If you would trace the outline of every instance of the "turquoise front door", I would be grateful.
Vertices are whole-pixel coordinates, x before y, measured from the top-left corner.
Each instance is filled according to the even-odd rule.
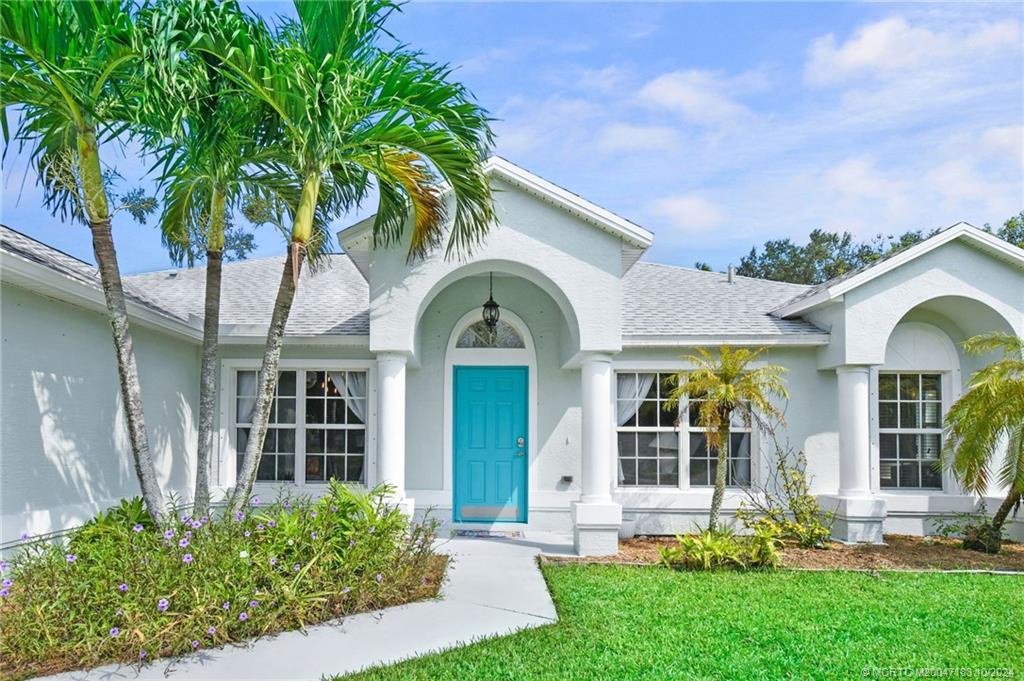
[[[454,521],[459,522],[527,522],[527,400],[528,368],[520,366],[455,366],[453,379],[454,391],[453,429],[454,463]]]

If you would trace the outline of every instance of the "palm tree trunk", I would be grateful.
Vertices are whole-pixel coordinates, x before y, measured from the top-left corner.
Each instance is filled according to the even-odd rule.
[[[84,202],[91,230],[93,247],[112,331],[122,399],[135,468],[144,501],[151,516],[158,520],[164,510],[164,503],[151,454],[142,406],[141,388],[117,257],[112,236],[110,214],[100,166],[94,129],[88,127],[77,132],[79,164]]]
[[[714,489],[709,516],[709,528],[717,528],[725,490],[728,456],[730,445],[730,425],[731,413],[724,416],[719,431],[719,445],[717,449],[717,466]]]
[[[280,284],[268,331],[261,367],[251,427],[241,469],[238,473],[231,508],[238,508],[244,505],[250,496],[257,472],[268,425],[270,412],[276,383],[284,331],[294,298],[298,276],[305,256],[305,245],[293,241],[291,254],[286,256]]]
[[[207,254],[207,262],[202,355],[201,364],[196,483],[194,495],[194,511],[197,516],[207,513],[210,501],[209,481],[210,477],[210,465],[214,430],[213,426],[216,403],[216,377],[219,331],[220,300],[222,276],[222,252],[210,250]]]
[[[1023,492],[1012,488],[1008,495],[994,515],[992,521],[993,529],[997,536],[1001,536],[1001,529],[1012,509],[1022,501]]]

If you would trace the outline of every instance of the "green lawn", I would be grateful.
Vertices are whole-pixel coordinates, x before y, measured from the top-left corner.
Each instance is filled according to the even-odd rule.
[[[734,679],[808,679],[861,678],[864,668],[1012,668],[1016,679],[1024,675],[1024,577],[958,574],[805,572],[743,573],[685,573],[660,568],[601,565],[548,565],[543,568],[561,618],[556,624],[358,675],[355,679],[666,679],[711,678]],[[888,678],[902,678],[890,669]]]

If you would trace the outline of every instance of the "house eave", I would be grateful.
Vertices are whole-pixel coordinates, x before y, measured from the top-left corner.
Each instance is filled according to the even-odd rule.
[[[776,346],[811,347],[827,345],[830,339],[830,333],[752,334],[625,334],[621,345],[625,348],[699,347],[732,346]]]

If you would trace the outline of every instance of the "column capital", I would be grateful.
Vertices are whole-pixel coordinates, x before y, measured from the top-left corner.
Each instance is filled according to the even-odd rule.
[[[378,362],[385,361],[392,361],[404,363],[407,363],[409,358],[409,353],[402,351],[382,351],[376,353],[376,358]]]
[[[606,363],[610,364],[613,360],[613,353],[609,352],[591,351],[583,351],[579,356],[581,364],[594,363]]]
[[[837,374],[867,374],[873,365],[855,365],[852,364],[848,365],[841,365],[836,367],[835,370]]]

